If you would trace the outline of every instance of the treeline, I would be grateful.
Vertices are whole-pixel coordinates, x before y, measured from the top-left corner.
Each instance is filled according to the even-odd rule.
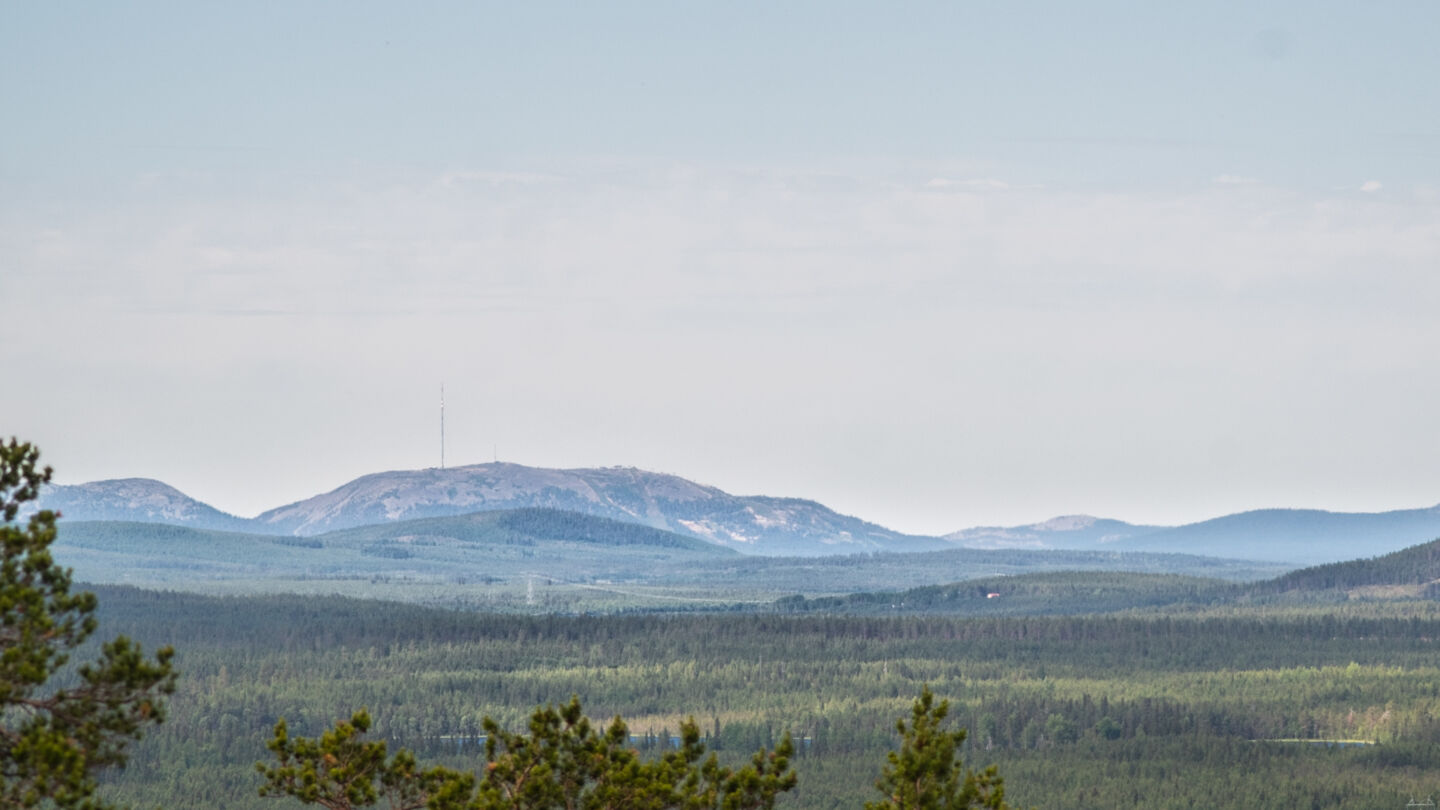
[[[1203,606],[1224,604],[1244,592],[1244,586],[1220,580],[1172,574],[1103,571],[1099,572],[1063,571],[977,579],[942,585],[925,586],[899,591],[868,592],[808,599],[799,595],[779,599],[774,607],[781,612],[872,614],[929,613],[983,615],[1069,615],[1103,613],[1180,604]]]
[[[1379,588],[1378,597],[1440,599],[1440,540],[1378,557],[1310,567],[1258,582],[1241,583],[1175,574],[1113,571],[1068,571],[979,578],[949,584],[924,586],[898,591],[875,591],[816,598],[795,595],[777,600],[774,609],[789,613],[1025,615],[1048,614],[1056,615],[1103,613],[1162,607],[1191,609],[1253,604],[1312,605],[1338,604],[1349,600],[1355,589]]]
[[[605,616],[521,615],[455,612],[391,602],[311,596],[217,597],[110,586],[95,587],[106,623],[160,643],[207,647],[264,644],[266,651],[285,652],[361,647],[378,644],[525,644],[531,649],[560,644],[587,663],[616,665],[688,657],[723,660],[736,656],[802,660],[852,655],[865,658],[881,648],[896,657],[925,656],[942,649],[987,664],[1044,660],[1076,671],[1109,672],[1127,668],[1256,668],[1350,663],[1429,663],[1440,634],[1440,618],[1317,613],[1180,616],[1028,616],[961,619],[930,616],[873,617],[845,615],[792,616],[763,613],[700,615],[646,613]]]

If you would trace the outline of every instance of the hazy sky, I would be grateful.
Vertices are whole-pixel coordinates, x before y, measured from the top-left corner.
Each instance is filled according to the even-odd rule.
[[[1137,521],[1177,523],[1265,505],[1374,510],[1440,503],[1440,3],[838,3],[5,3],[0,31],[0,433],[37,441],[62,482],[146,475],[242,516],[328,490],[364,473],[437,464],[439,385],[446,385],[448,463],[503,460],[541,466],[632,465],[681,475],[740,494],[798,495],[898,529],[928,533],[1084,512]]]

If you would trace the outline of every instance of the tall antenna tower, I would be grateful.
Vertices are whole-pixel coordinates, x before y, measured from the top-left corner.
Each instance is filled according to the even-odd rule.
[[[440,389],[440,469],[445,469],[445,456],[444,405],[444,387],[442,382]]]

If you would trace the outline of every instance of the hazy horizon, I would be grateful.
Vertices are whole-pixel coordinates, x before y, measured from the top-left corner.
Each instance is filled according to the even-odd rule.
[[[1440,374],[1440,96],[1435,4],[1224,3],[1192,8],[1043,4],[549,5],[322,3],[280,9],[132,2],[80,10],[41,4],[14,7],[0,36],[0,302],[0,362],[12,393],[0,400],[0,434],[36,442],[63,484],[118,477],[154,477],[220,509],[244,516],[330,490],[362,474],[437,465],[439,385],[446,386],[447,467],[498,459],[542,467],[636,466],[747,494],[802,497],[897,530],[924,535],[1080,513],[1169,526],[1267,506],[1377,512],[1440,502]]]
[[[1073,512],[1056,514],[1008,523],[968,524],[940,531],[921,532],[897,529],[912,534],[937,536],[974,528],[1024,526],[1040,524],[1055,520],[1076,517],[1120,520],[1131,524],[1175,527],[1254,510],[1279,509],[1315,510],[1344,513],[1368,513],[1431,508],[1440,504],[1422,503],[1372,509],[1345,510],[1318,506],[1302,506],[1270,505],[1249,507],[1232,512],[1208,514],[1169,523],[1132,519],[1127,516]],[[314,492],[267,505],[251,512],[238,512],[225,508],[220,504],[200,498],[169,481],[159,481],[222,512],[245,519],[252,519],[268,511],[298,503],[339,489],[359,478],[378,474],[420,472],[435,470],[454,470],[495,464],[534,467],[520,461],[483,461],[408,469],[376,470]],[[733,490],[710,482],[687,479],[706,486],[714,486],[736,496],[790,497],[817,500],[791,493]],[[85,481],[67,481],[57,474],[52,484],[75,485],[127,479],[158,480],[148,476],[126,476]],[[604,469],[642,469],[629,465],[596,465],[587,467],[557,468],[571,470]],[[680,472],[657,470],[645,470],[649,472],[688,478]],[[835,511],[873,523],[880,523],[864,515]],[[893,529],[897,527],[881,523],[885,528]]]

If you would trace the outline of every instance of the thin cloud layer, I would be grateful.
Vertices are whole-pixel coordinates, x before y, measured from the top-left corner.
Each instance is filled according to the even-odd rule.
[[[783,303],[788,296],[901,298],[917,287],[952,289],[961,308],[976,300],[1035,307],[1004,292],[1017,284],[1062,287],[1081,294],[1176,303],[1192,297],[1244,293],[1324,304],[1356,271],[1403,310],[1431,282],[1438,227],[1435,201],[1315,197],[1251,184],[1190,193],[1085,193],[1014,187],[994,179],[912,182],[896,177],[850,177],[842,187],[816,187],[809,176],[692,169],[610,175],[452,175],[404,184],[344,189],[310,189],[298,194],[242,200],[199,200],[137,210],[121,208],[19,218],[6,224],[3,248],[17,268],[4,280],[8,294],[40,306],[145,313],[197,311],[296,315],[468,312],[504,307],[555,309],[601,303],[626,310],[661,311],[674,306],[804,313],[816,303]]]
[[[157,178],[115,205],[27,211],[0,225],[0,251],[15,269],[0,278],[0,296],[22,304],[0,330],[2,364],[43,392],[31,401],[7,403],[9,423],[32,426],[47,449],[84,462],[61,466],[68,480],[149,473],[242,514],[308,495],[366,471],[432,464],[431,389],[447,381],[455,459],[504,458],[543,465],[631,464],[667,470],[743,491],[804,495],[897,527],[925,532],[1068,511],[1109,511],[1125,519],[1175,519],[1158,507],[1182,487],[1207,493],[1185,516],[1255,504],[1255,494],[1307,506],[1413,505],[1434,500],[1432,417],[1419,405],[1438,394],[1416,346],[1440,345],[1433,312],[1440,303],[1440,202],[1420,194],[1311,195],[1250,183],[1217,182],[1186,193],[1095,193],[1039,188],[950,171],[808,172],[637,163],[534,172],[474,172],[214,193],[200,181]],[[158,436],[194,449],[180,462],[144,450]]]

